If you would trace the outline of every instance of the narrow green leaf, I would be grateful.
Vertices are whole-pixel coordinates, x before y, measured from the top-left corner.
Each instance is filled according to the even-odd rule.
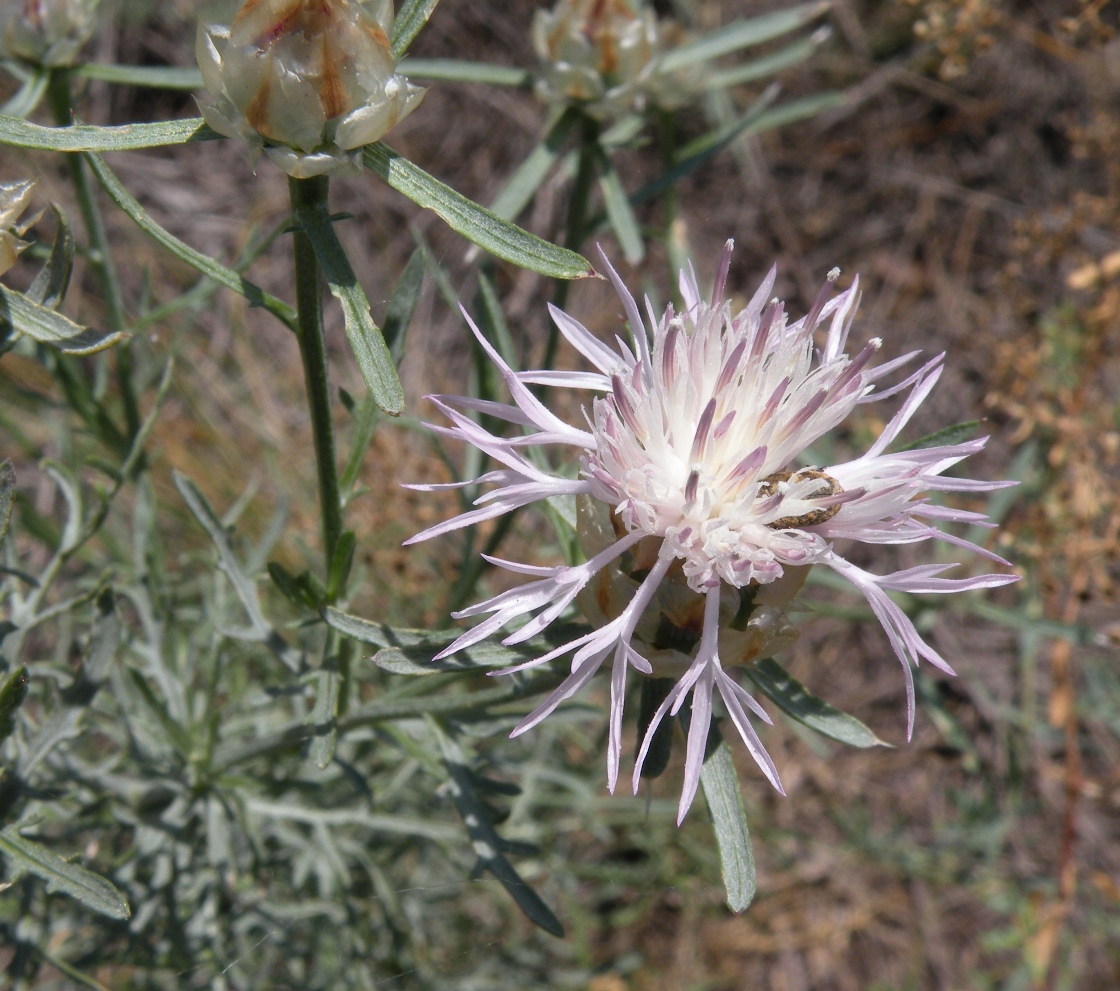
[[[763,693],[790,717],[819,733],[836,741],[859,748],[890,745],[880,739],[860,720],[832,706],[808,692],[804,686],[788,674],[784,668],[771,658],[765,658],[748,667],[747,674]]]
[[[356,538],[354,532],[347,530],[340,537],[330,564],[327,588],[327,601],[336,601],[343,593],[352,568],[356,549]]]
[[[84,158],[109,196],[142,231],[175,256],[211,279],[246,298],[252,306],[257,306],[267,310],[294,332],[296,317],[294,308],[261,289],[238,272],[191,248],[157,224],[135,198],[127,191],[100,156],[88,154]]]
[[[439,0],[404,0],[394,21],[391,43],[391,48],[394,58],[401,59],[414,39],[429,19]]]
[[[720,857],[721,869],[729,908],[736,913],[747,910],[757,890],[753,853],[743,800],[731,753],[725,742],[721,742],[705,759],[701,772],[701,784],[709,811]]]
[[[779,90],[776,85],[766,89],[738,119],[699,138],[676,150],[673,165],[663,174],[634,193],[630,199],[634,204],[659,196],[678,181],[697,169],[742,134],[750,133],[749,129],[759,121],[777,97]]]
[[[30,116],[41,102],[46,92],[49,78],[48,73],[42,69],[36,68],[24,81],[20,88],[0,109],[0,115],[22,119]]]
[[[742,49],[766,42],[795,30],[819,17],[830,9],[832,3],[815,1],[783,9],[754,18],[737,20],[708,35],[668,52],[660,63],[659,72],[668,73],[702,62],[709,61]]]
[[[490,208],[495,215],[512,222],[529,203],[555,165],[571,132],[580,119],[580,112],[574,108],[569,108],[555,120],[544,136],[520,165],[503,190],[493,202]]]
[[[543,240],[506,221],[437,180],[379,142],[366,147],[363,154],[365,164],[392,187],[421,207],[433,210],[455,231],[495,256],[532,271],[555,278],[570,279],[584,278],[596,274],[588,261],[574,252]]]
[[[120,332],[104,332],[77,324],[55,310],[42,306],[16,290],[0,285],[0,326],[9,325],[17,332],[65,353],[75,355],[88,355],[105,349],[124,339],[126,335]]]
[[[219,553],[219,566],[230,581],[249,618],[255,633],[266,634],[269,628],[261,612],[256,586],[244,572],[234,552],[229,535],[201,490],[185,475],[175,470],[173,474],[174,484],[194,517],[206,531]]]
[[[117,84],[168,90],[197,90],[205,88],[201,73],[197,68],[162,66],[103,65],[95,63],[88,63],[74,67],[73,72],[86,78]]]
[[[209,128],[201,118],[190,118],[154,123],[141,123],[117,126],[74,125],[63,127],[44,127],[14,117],[0,116],[0,143],[32,150],[75,152],[103,152],[133,150],[220,139],[221,135]]]
[[[339,481],[345,506],[354,494],[354,489],[377,427],[382,415],[377,405],[368,394],[353,412],[353,426],[351,450]]]
[[[512,646],[504,646],[496,641],[486,640],[438,661],[432,658],[453,642],[463,632],[452,630],[431,631],[397,628],[363,619],[328,607],[321,614],[331,628],[362,643],[379,648],[373,659],[379,668],[397,674],[418,676],[457,671],[486,670],[518,664],[541,655],[585,633],[586,627],[574,624],[553,625],[541,634],[523,643]]]
[[[111,883],[83,867],[69,863],[39,844],[22,837],[13,826],[0,831],[0,850],[14,863],[13,876],[18,877],[25,873],[31,873],[46,881],[49,892],[61,892],[77,900],[91,910],[111,918],[123,920],[130,917],[130,910],[123,896]]]
[[[29,287],[26,294],[29,300],[55,311],[61,304],[69,286],[75,252],[71,226],[65,213],[56,203],[51,205],[56,220],[56,231],[48,259]]]
[[[531,72],[518,68],[488,63],[454,59],[428,59],[407,57],[398,64],[397,71],[410,79],[464,83],[476,83],[524,88],[531,88],[534,78]]]
[[[268,574],[281,593],[290,602],[294,605],[309,608],[315,608],[313,600],[309,598],[303,586],[296,577],[281,564],[270,560],[266,565]]]
[[[815,32],[810,38],[799,41],[764,57],[725,70],[709,72],[703,80],[703,88],[708,91],[724,89],[770,77],[780,72],[804,62],[831,36],[831,32],[827,27]]]
[[[381,331],[373,321],[368,301],[351,267],[345,252],[334,231],[333,224],[324,204],[319,207],[297,211],[297,218],[311,242],[332,294],[342,305],[346,335],[366,386],[381,409],[389,415],[398,416],[404,409],[405,399],[392,357]]]
[[[422,292],[425,267],[425,260],[422,250],[418,248],[413,252],[401,273],[386,309],[383,332],[395,364],[399,365],[404,352],[404,347],[408,331]]]
[[[7,535],[10,524],[14,491],[15,491],[16,477],[10,459],[5,459],[0,465],[0,549],[2,547]]]
[[[306,719],[313,732],[309,745],[309,757],[321,771],[325,769],[333,760],[337,746],[338,736],[338,716],[340,679],[338,671],[325,667],[317,673],[316,703]]]
[[[965,442],[971,438],[979,427],[981,421],[975,420],[948,426],[899,448],[899,452],[923,449],[939,446],[950,446]]]
[[[181,725],[170,714],[167,701],[158,697],[141,673],[134,669],[128,669],[127,674],[130,681],[151,714],[155,716],[163,730],[164,737],[185,761],[190,761],[194,749],[190,733],[187,728]]]
[[[645,251],[642,235],[628,197],[622,185],[620,177],[609,157],[602,153],[600,157],[600,173],[599,184],[608,220],[623,250],[624,256],[629,264],[636,265],[643,259]]]
[[[474,849],[479,859],[479,868],[489,871],[503,886],[528,919],[545,931],[562,939],[565,933],[562,923],[531,886],[523,880],[501,851],[510,845],[496,832],[487,813],[485,804],[478,797],[473,787],[472,774],[459,745],[432,719],[429,724],[438,740],[444,763],[450,775],[449,790],[453,801],[466,827]]]
[[[26,697],[29,683],[29,676],[27,667],[20,667],[11,674],[0,687],[0,744],[10,736],[14,728],[14,716]]]

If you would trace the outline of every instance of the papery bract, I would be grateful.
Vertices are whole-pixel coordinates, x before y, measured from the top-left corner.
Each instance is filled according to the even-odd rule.
[[[780,789],[778,773],[747,717],[748,710],[768,722],[765,712],[727,670],[789,645],[794,631],[783,611],[813,566],[829,567],[859,590],[882,625],[905,670],[909,735],[914,723],[912,666],[923,658],[949,674],[952,670],[887,593],[942,593],[999,586],[1017,580],[1013,574],[988,574],[955,579],[941,577],[953,564],[924,565],[885,575],[873,575],[841,554],[837,541],[899,545],[937,539],[1007,564],[990,551],[938,529],[937,523],[986,524],[982,514],[932,504],[930,492],[986,492],[1010,484],[947,477],[944,472],[983,448],[987,438],[894,453],[887,451],[942,374],[942,354],[887,389],[879,383],[917,356],[915,352],[873,367],[881,342],[875,338],[851,355],[845,350],[859,298],[858,282],[833,297],[834,270],[807,316],[789,323],[783,304],[772,297],[774,269],[744,309],[734,313],[724,294],[732,247],[727,243],[710,300],[702,298],[692,269],[680,273],[684,309],[657,316],[647,302],[648,323],[604,255],[603,261],[622,303],[633,343],[617,338],[611,348],[568,315],[553,307],[552,316],[563,335],[596,369],[592,372],[513,372],[475,327],[475,334],[512,393],[513,406],[451,395],[430,397],[452,425],[431,429],[478,447],[501,467],[463,485],[489,485],[473,509],[412,537],[421,541],[554,496],[576,496],[586,564],[544,568],[495,559],[492,563],[535,579],[456,614],[488,617],[453,643],[445,655],[473,644],[515,621],[524,624],[502,641],[510,645],[533,637],[578,601],[594,629],[519,668],[535,667],[572,653],[571,674],[513,733],[526,732],[582,688],[610,655],[612,662],[608,781],[613,791],[619,771],[623,706],[627,671],[678,679],[649,724],[634,770],[634,789],[657,725],[692,700],[680,818],[696,794],[716,694],[763,772]],[[906,392],[908,396],[873,444],[857,459],[821,467],[804,465],[805,451],[844,421],[857,405]],[[597,392],[583,429],[561,421],[528,388],[531,383]],[[546,473],[523,452],[531,445],[566,445],[580,452],[578,479]],[[474,411],[516,426],[512,436],[495,435],[469,416]]]
[[[392,0],[246,0],[230,25],[201,25],[195,51],[209,96],[199,104],[208,125],[228,137],[239,137],[266,154],[290,176],[305,178],[342,168],[352,171],[360,169],[360,148],[378,140],[416,107],[426,91],[398,74],[389,41],[393,19]]]
[[[101,0],[7,0],[0,12],[0,49],[4,54],[31,63],[48,67],[68,66],[75,61],[81,48],[92,34],[96,25],[96,12]]]
[[[11,182],[0,183],[0,276],[11,269],[19,255],[28,247],[28,243],[22,240],[22,235],[34,221],[24,225],[18,225],[17,222],[29,204],[34,183],[24,180]]]
[[[659,26],[654,12],[639,0],[561,0],[551,11],[539,10],[533,21],[532,32],[534,47],[544,67],[537,86],[538,94],[548,102],[577,103],[594,116],[603,117],[627,108],[642,109],[645,103],[648,85],[653,78],[660,50]]]

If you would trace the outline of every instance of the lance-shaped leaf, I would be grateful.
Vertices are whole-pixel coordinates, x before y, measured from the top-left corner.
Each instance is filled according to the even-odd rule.
[[[813,695],[772,658],[765,658],[747,668],[747,674],[760,690],[786,714],[814,731],[839,742],[859,748],[890,745],[878,737],[860,720],[834,707]]]
[[[596,274],[589,262],[574,252],[549,243],[508,222],[446,186],[378,141],[363,150],[364,163],[387,183],[421,207],[435,211],[454,230],[497,257],[549,277],[569,279],[589,277]],[[0,117],[0,143],[36,150],[76,152],[122,151],[218,139],[222,137],[198,118],[114,127],[79,125],[61,128],[47,128],[10,117]],[[202,270],[196,260],[183,259]]]
[[[133,150],[219,139],[221,135],[209,128],[201,118],[190,118],[154,123],[141,123],[117,126],[74,125],[63,127],[43,127],[15,117],[0,116],[0,143],[33,150],[73,152],[103,152]]]
[[[824,14],[832,6],[827,0],[815,1],[787,8],[754,18],[738,20],[690,43],[674,49],[666,54],[659,67],[659,72],[670,73],[695,64],[715,59],[742,49],[769,41],[795,30]]]
[[[346,254],[338,239],[325,203],[319,203],[296,209],[296,219],[310,240],[331,292],[342,305],[346,335],[367,388],[380,408],[390,415],[396,416],[403,412],[405,403],[404,395],[391,354],[380,329],[373,321],[368,301],[351,267]]]
[[[29,682],[29,675],[27,667],[21,667],[15,671],[0,684],[0,744],[13,732],[15,713],[26,698]]]
[[[455,231],[497,257],[540,274],[555,278],[574,279],[589,277],[596,274],[589,262],[577,253],[547,242],[503,219],[440,182],[380,142],[365,147],[363,154],[365,164],[392,187],[421,207],[433,210]]]
[[[416,676],[459,671],[486,670],[516,665],[548,652],[586,632],[586,627],[570,624],[553,625],[540,635],[517,645],[505,646],[488,638],[445,658],[432,659],[462,634],[462,630],[445,630],[431,631],[393,627],[360,618],[329,607],[321,614],[328,625],[340,633],[362,643],[379,648],[373,659],[377,666],[391,673]]]
[[[115,84],[167,90],[197,90],[205,88],[200,70],[194,67],[150,66],[140,66],[88,63],[74,67],[73,72],[83,77]]]
[[[16,480],[15,474],[10,459],[5,459],[0,465],[0,548],[2,548],[10,525],[13,498]]]
[[[49,78],[49,72],[37,66],[25,79],[17,92],[5,103],[0,108],[0,115],[22,118],[30,116],[38,106],[46,92]]]
[[[188,246],[155,222],[141,205],[125,188],[99,155],[87,154],[85,159],[109,196],[140,229],[159,244],[181,260],[218,283],[246,298],[252,306],[258,306],[266,310],[283,322],[288,328],[294,330],[296,317],[294,308],[261,289],[234,269],[229,268]]]
[[[632,265],[638,264],[644,256],[644,243],[639,226],[614,164],[608,156],[601,154],[599,184],[608,220],[622,249],[627,262]]]
[[[404,0],[394,20],[392,36],[390,46],[394,58],[399,59],[404,55],[411,43],[429,19],[439,0]]]
[[[528,204],[558,160],[566,142],[574,127],[580,121],[580,112],[574,108],[568,108],[550,127],[541,141],[530,153],[518,168],[506,186],[492,204],[490,208],[495,215],[513,221]]]
[[[54,310],[39,304],[16,290],[0,285],[0,328],[7,326],[17,332],[65,353],[76,355],[88,355],[105,349],[122,340],[126,335],[120,332],[104,332],[80,325]]]
[[[425,59],[408,57],[397,65],[397,72],[411,79],[431,81],[462,82],[528,88],[532,85],[534,77],[531,72],[514,67],[474,61],[453,59]]]
[[[980,425],[980,421],[975,420],[960,423],[946,427],[916,440],[899,448],[898,451],[909,451],[923,449],[938,446],[952,446],[966,441],[972,437]]]
[[[722,739],[705,759],[701,769],[701,784],[710,814],[719,853],[728,906],[736,913],[744,911],[752,902],[756,889],[756,879],[753,853],[740,786],[730,751]]]
[[[724,89],[773,76],[806,60],[826,41],[831,37],[831,29],[824,27],[814,32],[812,36],[785,47],[771,54],[728,69],[710,72],[703,79],[703,88],[708,91]]]
[[[107,880],[80,866],[69,863],[41,845],[21,836],[13,826],[0,831],[0,850],[13,864],[12,874],[16,879],[26,873],[31,873],[46,881],[49,892],[61,892],[77,900],[91,910],[111,918],[123,920],[129,918],[130,910],[121,892]]]
[[[503,853],[515,851],[519,845],[506,842],[494,829],[483,803],[475,792],[473,775],[458,744],[431,718],[429,724],[438,740],[444,763],[450,775],[449,790],[453,801],[466,826],[474,849],[479,858],[478,869],[488,871],[502,884],[521,910],[533,923],[553,935],[562,938],[565,932],[561,922],[530,885],[522,879]]]
[[[174,483],[195,519],[203,526],[218,552],[219,567],[226,574],[249,618],[253,632],[262,637],[268,632],[268,626],[262,614],[256,586],[245,573],[233,549],[229,534],[206,497],[190,478],[176,470],[173,476]]]
[[[26,294],[29,299],[36,303],[51,309],[57,309],[63,300],[69,286],[75,252],[71,226],[65,212],[55,203],[51,207],[56,219],[56,230],[50,253],[46,262],[29,287]]]

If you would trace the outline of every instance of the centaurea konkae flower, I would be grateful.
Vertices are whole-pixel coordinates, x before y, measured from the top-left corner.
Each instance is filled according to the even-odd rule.
[[[655,729],[692,697],[680,818],[695,797],[716,694],[765,776],[781,791],[778,773],[747,717],[747,709],[769,723],[765,712],[725,669],[730,663],[748,663],[789,642],[790,627],[781,611],[813,565],[829,567],[850,581],[868,601],[902,664],[907,682],[908,738],[914,722],[913,665],[923,658],[949,674],[952,668],[922,637],[888,592],[941,593],[998,586],[1017,580],[1013,574],[988,574],[958,579],[940,577],[952,564],[923,566],[875,576],[843,557],[836,540],[898,545],[937,538],[1007,564],[994,553],[937,529],[936,522],[984,524],[983,515],[931,504],[925,493],[940,491],[986,492],[1010,484],[945,477],[943,472],[983,447],[987,438],[896,453],[886,452],[941,376],[942,354],[891,388],[878,388],[882,379],[916,357],[917,351],[873,368],[882,341],[873,339],[851,357],[845,350],[859,299],[858,281],[833,298],[834,270],[806,317],[789,324],[782,303],[771,297],[776,271],[771,271],[744,310],[734,314],[724,295],[732,244],[727,242],[710,300],[702,299],[692,267],[681,273],[682,313],[669,307],[658,320],[647,300],[648,322],[604,255],[605,267],[621,300],[633,341],[607,346],[564,311],[549,308],[560,331],[597,371],[515,373],[471,322],[475,335],[510,389],[514,405],[447,396],[431,397],[453,426],[431,428],[479,448],[503,467],[465,484],[490,485],[471,510],[417,534],[411,544],[556,496],[573,495],[586,516],[605,513],[584,564],[542,568],[491,558],[491,563],[534,579],[456,614],[487,617],[443,652],[450,655],[519,620],[525,623],[502,643],[519,643],[539,633],[576,601],[601,626],[517,668],[535,667],[572,653],[571,674],[513,732],[523,734],[581,689],[610,655],[612,671],[607,783],[613,792],[619,772],[623,705],[627,672],[680,675],[647,729],[632,776],[635,790]],[[800,466],[804,451],[863,404],[908,390],[910,394],[868,451],[855,460],[822,468]],[[681,624],[696,631],[691,656],[659,647],[649,616],[676,600],[683,581],[699,605]],[[596,391],[586,429],[570,426],[553,414],[528,388],[531,383]],[[545,472],[521,453],[531,444],[567,445],[580,451],[581,474],[574,480]],[[519,427],[516,436],[495,435],[462,411],[484,412]],[[730,623],[747,601],[749,622]],[[827,325],[820,348],[813,335]]]

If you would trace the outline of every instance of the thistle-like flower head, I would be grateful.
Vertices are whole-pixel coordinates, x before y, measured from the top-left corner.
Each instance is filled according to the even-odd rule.
[[[0,49],[5,54],[40,66],[55,67],[70,65],[75,61],[81,48],[92,34],[96,25],[96,11],[100,0],[6,0],[0,13]]]
[[[642,109],[655,72],[660,49],[660,29],[654,12],[639,0],[560,0],[551,11],[539,10],[532,25],[533,45],[544,67],[537,86],[538,94],[547,102],[576,103],[593,116],[606,117],[626,108]]]
[[[493,563],[536,579],[461,612],[461,616],[489,616],[459,638],[446,653],[467,647],[517,619],[524,623],[502,642],[513,644],[535,636],[577,600],[595,629],[521,667],[540,665],[571,652],[571,675],[513,731],[526,732],[584,686],[608,657],[612,658],[608,783],[614,789],[619,769],[626,672],[678,678],[651,721],[634,767],[634,789],[656,727],[692,699],[680,817],[695,796],[716,694],[763,772],[780,789],[778,774],[746,714],[769,717],[728,671],[790,644],[794,631],[783,611],[813,565],[829,568],[850,582],[868,601],[904,668],[910,733],[914,716],[913,665],[924,659],[950,674],[952,670],[887,593],[943,593],[1015,582],[1015,575],[988,574],[956,579],[940,577],[954,564],[924,565],[885,575],[870,574],[842,554],[847,543],[902,544],[937,539],[1006,563],[992,553],[938,528],[937,523],[984,524],[983,515],[934,504],[929,493],[989,491],[1010,484],[946,477],[944,472],[983,447],[987,438],[893,453],[887,451],[942,374],[942,354],[886,389],[879,383],[915,358],[916,352],[874,367],[878,338],[849,355],[846,348],[859,297],[858,283],[834,296],[835,270],[807,315],[791,323],[781,302],[772,298],[773,269],[745,308],[736,313],[723,295],[732,251],[728,242],[710,299],[702,298],[692,269],[681,273],[682,313],[670,307],[659,318],[647,304],[648,322],[604,256],[630,328],[631,343],[603,344],[568,314],[552,307],[552,317],[568,341],[595,367],[593,372],[513,372],[476,329],[476,335],[505,378],[514,406],[448,396],[431,397],[453,425],[433,428],[474,445],[503,466],[467,484],[490,483],[474,509],[412,537],[420,541],[553,496],[576,495],[586,563],[568,567],[537,567],[495,559]],[[855,460],[821,466],[804,464],[807,449],[843,422],[857,406],[905,392],[907,398],[870,448]],[[528,388],[532,383],[597,392],[581,429],[554,416]],[[550,475],[523,453],[530,445],[568,445],[580,452],[579,478]],[[509,437],[492,434],[468,415],[472,410],[513,423],[521,432]]]
[[[210,98],[199,103],[207,124],[228,137],[240,137],[256,149],[261,149],[288,174],[302,179],[340,168],[359,169],[361,147],[378,140],[418,105],[425,91],[398,74],[389,41],[393,18],[393,0],[246,0],[230,25],[201,25],[195,50]]]
[[[34,183],[25,180],[0,183],[0,276],[10,270],[18,257],[29,245],[21,237],[33,223],[34,219],[20,226],[17,221],[29,205]]]

